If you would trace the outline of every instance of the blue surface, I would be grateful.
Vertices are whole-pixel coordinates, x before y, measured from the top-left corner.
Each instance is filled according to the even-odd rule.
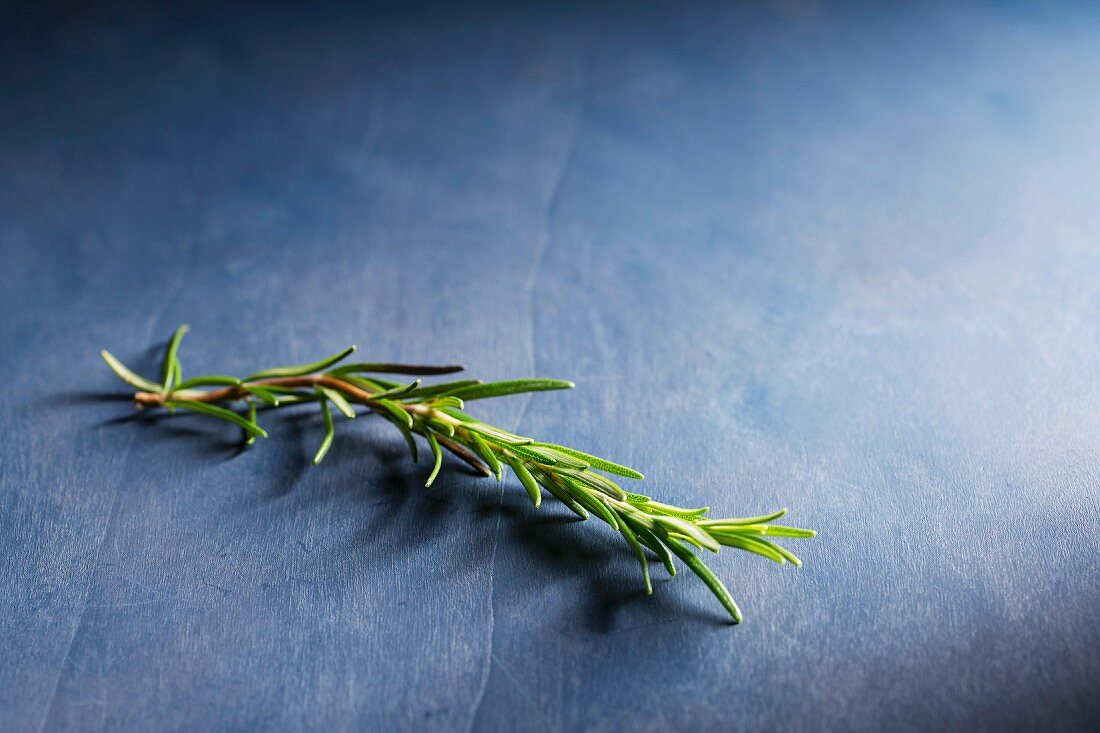
[[[125,6],[5,16],[0,77],[0,376],[0,730],[291,730],[1094,729],[1100,724],[1100,533],[1100,208],[1100,12],[1089,6],[867,6],[781,2],[751,8],[721,6],[338,10]],[[794,522],[819,529],[797,572],[726,552],[711,563],[746,610],[746,623],[732,628],[702,583],[682,575],[643,596],[634,560],[607,529],[574,522],[552,501],[535,513],[514,480],[502,488],[451,469],[430,493],[393,430],[364,418],[344,426],[322,467],[307,466],[321,432],[313,414],[268,417],[269,442],[240,453],[235,433],[196,417],[135,417],[96,354],[103,346],[150,372],[171,329],[185,320],[194,327],[182,350],[185,370],[238,373],[358,344],[368,358],[465,362],[481,378],[545,375],[575,379],[577,390],[478,406],[501,424],[639,465],[653,494],[738,515],[790,505]]]

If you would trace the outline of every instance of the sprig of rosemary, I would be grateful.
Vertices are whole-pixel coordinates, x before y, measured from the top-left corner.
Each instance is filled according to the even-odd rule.
[[[167,344],[159,384],[136,374],[105,349],[100,355],[120,379],[138,390],[133,397],[138,409],[161,407],[186,410],[225,420],[242,428],[247,444],[268,436],[256,419],[259,404],[273,408],[300,403],[317,403],[323,416],[324,436],[312,462],[318,465],[332,447],[335,431],[332,408],[350,420],[356,416],[355,406],[364,406],[393,424],[406,440],[414,462],[419,459],[415,434],[425,439],[431,452],[432,466],[425,485],[430,488],[441,470],[443,450],[451,452],[479,473],[502,480],[505,465],[513,471],[537,510],[545,490],[585,521],[594,515],[621,535],[639,562],[646,592],[652,594],[648,550],[675,576],[675,555],[706,584],[736,623],[743,617],[731,594],[693,549],[718,552],[723,545],[756,554],[779,564],[802,565],[798,557],[769,538],[810,538],[815,531],[772,523],[787,512],[786,508],[756,517],[709,519],[709,507],[686,508],[665,504],[639,493],[628,492],[604,473],[640,481],[644,475],[631,468],[569,447],[535,440],[485,423],[464,412],[465,402],[527,392],[572,388],[572,382],[550,379],[521,379],[489,383],[468,379],[425,385],[419,378],[407,383],[395,382],[377,375],[437,376],[461,372],[464,367],[376,363],[340,363],[354,352],[354,346],[313,363],[259,370],[243,378],[221,375],[203,375],[183,379],[178,347],[188,327],[180,326]],[[243,413],[221,405],[243,402]]]

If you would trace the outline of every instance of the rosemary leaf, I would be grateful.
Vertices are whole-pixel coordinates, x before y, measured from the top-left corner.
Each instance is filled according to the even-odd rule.
[[[404,385],[388,389],[373,395],[371,399],[394,399],[403,397],[414,391],[420,385],[421,380],[417,379],[411,383]]]
[[[533,443],[534,447],[548,448],[556,452],[571,456],[585,462],[591,467],[610,473],[638,480],[645,479],[643,474],[626,466],[574,449],[550,443]]]
[[[626,492],[609,480],[598,474],[590,471],[580,471],[558,468],[560,472],[570,476],[583,483],[595,490],[620,500],[625,499]]]
[[[479,424],[483,424],[481,421],[465,413],[461,409],[444,404],[440,404],[433,399],[432,401],[436,409],[463,422]]]
[[[428,417],[424,419],[433,429],[439,433],[448,437],[454,437],[455,433],[455,428],[451,423],[440,420],[433,417]]]
[[[161,389],[161,385],[157,384],[138,375],[130,370],[119,360],[106,350],[101,350],[100,354],[103,359],[117,376],[124,382],[141,390],[148,392],[159,392]]]
[[[817,535],[813,530],[780,525],[760,524],[710,524],[698,523],[702,526],[706,526],[709,531],[722,530],[753,535],[765,535],[778,537],[801,538],[811,538]]]
[[[223,375],[204,375],[191,378],[174,384],[172,391],[177,392],[195,387],[210,386],[237,386],[241,384],[241,380],[235,377]]]
[[[463,422],[460,426],[468,431],[477,432],[481,434],[492,442],[501,444],[511,447],[521,446],[533,442],[533,439],[515,435],[506,431],[478,422]]]
[[[401,383],[375,376],[373,376],[368,381],[373,382],[383,389],[393,389],[399,387]],[[343,377],[344,381],[348,381],[352,379],[351,375]],[[367,379],[362,377],[358,377],[358,379]]]
[[[665,537],[664,542],[707,586],[717,598],[730,615],[735,623],[740,623],[742,619],[742,613],[724,585],[701,559],[678,541],[671,537]]]
[[[436,435],[436,438],[442,448],[447,450],[471,467],[479,476],[486,477],[493,475],[490,469],[482,463],[480,459],[463,444],[445,435]]]
[[[541,486],[545,489],[577,515],[582,520],[587,520],[590,516],[588,511],[575,500],[564,488],[561,484],[554,480],[547,474],[536,467],[529,467],[530,472],[535,476]]]
[[[171,364],[172,364],[172,374],[171,383],[176,384],[182,381],[182,366],[178,358],[173,357]]]
[[[770,514],[752,517],[705,520],[698,523],[702,526],[721,525],[750,525],[761,524],[773,521],[785,515],[788,511],[785,507]]]
[[[768,543],[772,549],[780,554],[791,564],[796,567],[801,567],[802,563],[801,559],[793,553],[785,548],[777,544],[768,542]],[[757,540],[763,542],[767,542],[764,540]]]
[[[618,521],[616,515],[598,498],[592,495],[584,485],[569,476],[558,474],[559,482],[573,498],[590,512],[600,518],[614,529],[618,530]]]
[[[254,402],[250,400],[248,403],[248,421],[254,425],[256,422],[256,407]],[[255,434],[246,430],[244,431],[245,439],[245,445],[252,445],[255,441]]]
[[[184,409],[222,419],[236,424],[253,435],[264,438],[268,437],[267,433],[255,423],[230,410],[202,402],[189,400],[166,399],[163,404],[167,407],[174,407]]]
[[[501,466],[494,452],[476,432],[469,432],[470,444],[475,453],[485,462],[496,477],[499,482],[501,479]]]
[[[403,436],[407,444],[414,464],[418,462],[418,450],[417,445],[412,433],[404,419],[399,419],[387,412],[383,411],[378,413],[395,426]],[[407,416],[406,412],[401,414]]]
[[[180,370],[177,356],[179,345],[183,337],[189,330],[189,326],[185,324],[178,327],[171,338],[167,347],[163,363],[162,372],[163,376],[162,383],[162,391],[167,392],[171,390],[173,383],[178,381],[177,377]]]
[[[657,536],[647,527],[628,515],[621,515],[635,533],[638,540],[656,554],[671,577],[676,575],[676,569],[668,549]]]
[[[338,375],[357,372],[364,373],[390,373],[410,375],[444,375],[463,371],[465,367],[461,365],[424,365],[385,363],[350,363],[331,370],[329,374]]]
[[[450,394],[466,401],[509,395],[528,392],[565,389],[570,389],[574,387],[574,383],[565,380],[549,379],[519,379],[481,384],[450,391]]]
[[[337,391],[321,385],[318,389],[321,394],[330,401],[349,419],[355,418],[356,414],[354,410],[343,395]]]
[[[413,421],[412,417],[409,413],[402,409],[395,403],[389,400],[384,399],[380,399],[376,401],[372,401],[370,406],[373,408],[377,407],[382,409],[395,419],[403,422],[410,430],[413,426]]]
[[[324,398],[316,394],[301,393],[296,391],[291,390],[281,394],[279,398],[279,406],[285,406],[307,402],[316,402]]]
[[[651,500],[645,501],[645,507],[648,512],[655,513],[678,518],[693,522],[703,516],[709,511],[709,507],[703,507],[692,509],[688,509],[665,504]]]
[[[327,399],[321,399],[320,404],[325,433],[321,443],[312,461],[314,465],[318,465],[322,461],[332,445],[334,437],[334,426]]]
[[[765,540],[750,536],[722,533],[715,533],[715,537],[721,544],[745,550],[769,559],[781,565],[789,561],[796,566],[800,565],[801,561],[787,550]]]
[[[254,395],[267,404],[274,407],[279,406],[280,401],[272,392],[265,388],[257,385],[247,385],[242,385],[245,390]]]
[[[520,444],[509,444],[508,448],[511,452],[527,461],[534,462],[548,466],[558,466],[559,460],[553,456],[533,450],[529,450],[526,445]]]
[[[652,517],[656,524],[667,531],[676,532],[692,539],[700,545],[714,552],[719,552],[720,544],[706,532],[691,522],[678,517],[663,515],[657,515]]]
[[[464,406],[464,402],[459,398],[448,396],[444,396],[429,400],[429,404],[436,409],[449,408],[456,411],[461,410]]]
[[[473,379],[466,379],[418,387],[415,391],[405,396],[410,401],[414,399],[421,401],[428,398],[441,395],[453,396],[455,390],[466,387],[482,384],[481,380]]]
[[[503,457],[512,469],[527,492],[535,509],[539,508],[541,504],[541,492],[533,477],[521,461],[514,457],[505,453]]]
[[[299,365],[278,367],[262,370],[245,377],[243,381],[247,382],[261,379],[300,376],[323,370],[342,360],[355,351],[356,347],[352,345],[338,353],[318,361]]]
[[[548,460],[552,462],[552,465],[557,465],[583,471],[589,468],[589,464],[563,452],[547,449],[533,443],[525,446],[525,448],[528,452]]]
[[[625,539],[638,560],[641,566],[646,593],[651,595],[653,591],[649,570],[648,560],[645,555],[640,543],[625,517],[619,514],[619,530]]]
[[[339,376],[341,381],[371,393],[378,393],[397,385],[395,384],[385,385],[379,380],[353,376],[348,374]]]
[[[433,458],[433,466],[430,474],[425,484],[425,488],[429,488],[435,480],[440,470],[442,462],[442,453],[437,439],[430,429],[425,429],[423,432],[428,442],[432,452]]]

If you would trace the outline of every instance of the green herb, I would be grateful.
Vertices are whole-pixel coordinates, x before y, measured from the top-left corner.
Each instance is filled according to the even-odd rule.
[[[180,408],[231,422],[242,428],[246,444],[268,435],[257,423],[256,399],[273,408],[306,402],[319,403],[325,434],[312,462],[320,463],[334,444],[335,430],[330,404],[349,418],[356,417],[355,406],[368,408],[396,426],[407,441],[415,463],[418,454],[414,433],[427,440],[433,459],[426,486],[433,484],[441,469],[444,448],[483,475],[501,478],[502,466],[510,467],[538,510],[544,489],[584,520],[594,515],[622,536],[641,565],[645,592],[652,593],[647,548],[673,576],[675,555],[705,583],[736,623],[742,614],[726,588],[692,548],[717,552],[723,547],[737,548],[782,564],[801,565],[796,555],[766,538],[810,538],[814,531],[774,524],[787,510],[743,518],[708,518],[709,508],[684,508],[658,502],[645,495],[624,490],[604,473],[641,481],[643,475],[630,467],[568,447],[534,440],[482,422],[460,410],[467,401],[529,392],[572,388],[572,382],[547,379],[520,379],[488,384],[470,379],[424,386],[419,379],[405,385],[374,376],[377,372],[429,376],[459,372],[463,367],[380,363],[337,364],[353,352],[354,346],[313,363],[260,370],[243,379],[221,375],[195,376],[183,381],[178,351],[187,327],[182,325],[171,338],[164,357],[160,384],[137,375],[105,350],[100,353],[111,369],[124,382],[140,390],[133,395],[137,408]]]

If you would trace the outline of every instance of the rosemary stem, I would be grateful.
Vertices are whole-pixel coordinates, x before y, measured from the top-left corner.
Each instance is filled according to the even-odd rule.
[[[147,392],[136,392],[134,398],[135,406],[139,409],[161,406],[168,399],[184,399],[195,402],[214,403],[243,399],[249,395],[248,386],[315,387],[326,387],[337,390],[356,402],[371,406],[374,394],[336,377],[321,374],[287,377],[274,377],[246,382],[239,385],[206,390],[185,390],[173,393]],[[445,436],[436,436],[440,444],[480,474],[488,476],[491,472],[476,456],[459,443]],[[411,413],[458,425],[460,421],[427,405],[398,403],[400,407]]]
[[[801,565],[799,558],[771,539],[813,537],[812,530],[771,524],[787,511],[741,518],[707,518],[708,507],[693,509],[666,504],[624,489],[604,473],[640,481],[645,477],[637,470],[576,449],[517,435],[463,413],[467,401],[530,392],[572,388],[571,381],[530,378],[487,383],[469,379],[422,386],[420,378],[405,385],[380,378],[352,376],[358,374],[389,374],[436,375],[459,371],[461,367],[382,363],[354,363],[332,368],[355,350],[354,345],[316,362],[264,369],[242,377],[211,373],[183,380],[177,351],[187,327],[178,328],[169,343],[159,383],[138,375],[105,350],[100,355],[120,380],[135,388],[134,403],[138,409],[161,407],[186,410],[233,423],[243,430],[247,444],[269,435],[257,422],[257,400],[273,408],[307,401],[319,405],[326,432],[313,461],[318,464],[331,448],[335,432],[332,408],[349,419],[357,416],[350,403],[363,405],[401,430],[415,462],[418,454],[415,436],[422,436],[431,446],[433,467],[426,486],[432,485],[441,468],[442,450],[446,449],[482,475],[502,477],[502,465],[510,466],[537,510],[546,491],[584,520],[594,516],[623,537],[641,563],[646,591],[652,592],[646,547],[675,575],[673,556],[678,556],[707,586],[737,623],[742,617],[728,591],[695,551],[718,551],[723,546],[750,552],[781,564]],[[219,404],[243,401],[245,410]]]
[[[248,386],[277,386],[293,388],[309,388],[321,386],[337,390],[356,401],[366,404],[372,400],[373,394],[336,377],[321,374],[290,377],[277,377],[255,380],[238,385],[206,390],[188,390],[172,393],[144,392],[138,391],[134,396],[135,405],[140,409],[159,406],[167,399],[184,399],[197,402],[215,403],[240,399],[248,396]]]

